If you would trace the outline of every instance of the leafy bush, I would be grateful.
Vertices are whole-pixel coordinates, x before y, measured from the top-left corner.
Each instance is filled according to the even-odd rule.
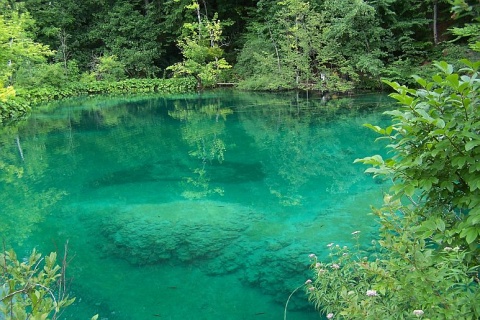
[[[45,64],[34,64],[26,63],[19,68],[15,75],[15,86],[20,88],[29,89],[39,87],[47,87],[49,86],[61,88],[68,86],[68,83],[77,80],[79,75],[78,68],[75,62],[73,61],[68,63],[67,70],[62,63]]]
[[[372,247],[367,249],[341,247],[333,244],[329,245],[329,262],[320,262],[316,256],[311,255],[311,266],[314,280],[307,280],[306,287],[309,300],[329,318],[342,319],[414,319],[421,316],[427,319],[477,319],[480,315],[480,308],[477,302],[480,297],[477,274],[478,268],[465,262],[470,252],[462,248],[445,246],[441,250],[433,247],[415,231],[415,224],[421,220],[418,212],[406,209],[397,201],[392,201],[387,195],[384,208],[374,212],[382,224],[381,240],[372,242]],[[354,231],[354,237],[359,238],[359,234]],[[403,215],[398,215],[400,209]]]
[[[355,160],[373,166],[365,171],[374,175],[391,178],[393,182],[392,195],[386,194],[384,198],[384,207],[373,211],[380,223],[380,238],[371,251],[360,250],[359,246],[352,251],[348,248],[331,247],[329,263],[320,263],[315,255],[311,254],[313,279],[306,282],[309,299],[330,318],[356,319],[413,319],[419,317],[430,319],[478,319],[480,315],[480,281],[478,275],[480,263],[480,128],[479,91],[480,81],[478,74],[480,63],[463,60],[464,67],[456,73],[453,66],[444,62],[434,63],[441,71],[429,81],[417,76],[415,80],[422,87],[417,90],[402,86],[395,82],[386,82],[397,92],[390,95],[402,104],[399,110],[385,112],[392,116],[393,124],[385,128],[372,125],[366,125],[390,141],[389,147],[393,152],[393,157],[385,160],[378,155]]]
[[[420,77],[414,77],[422,89],[414,90],[393,82],[386,82],[397,91],[391,96],[403,105],[402,109],[389,112],[394,121],[393,125],[384,129],[372,125],[368,126],[391,141],[389,147],[397,153],[390,159],[384,160],[379,156],[370,157],[360,160],[375,167],[368,170],[376,175],[381,174],[391,174],[395,184],[392,190],[397,197],[403,196],[412,197],[418,192],[418,201],[424,208],[420,214],[425,218],[419,229],[426,238],[430,237],[439,245],[456,245],[470,247],[474,255],[480,253],[478,246],[480,231],[480,163],[480,126],[479,97],[480,81],[478,74],[480,63],[463,60],[465,67],[455,74],[453,66],[444,62],[434,63],[442,72],[433,77],[431,83]],[[439,231],[432,227],[437,225],[439,220],[446,224]],[[442,232],[435,235],[435,231]]]
[[[106,81],[110,82],[124,80],[126,77],[125,69],[126,67],[124,63],[118,60],[118,58],[114,55],[105,55],[95,60],[93,69],[92,74],[96,80],[101,81]]]
[[[61,310],[74,302],[75,298],[69,298],[65,291],[65,264],[61,267],[56,264],[56,252],[44,257],[34,250],[29,258],[21,262],[17,258],[16,254],[12,251],[5,251],[0,254],[0,264],[1,268],[0,279],[0,317],[3,319],[57,319]]]
[[[58,99],[82,95],[101,94],[125,94],[156,93],[169,94],[191,92],[196,89],[196,80],[192,77],[186,77],[184,78],[162,79],[131,79],[115,82],[100,81],[82,82],[72,82],[60,87],[52,86],[44,86],[27,89],[23,88],[16,90],[16,96],[0,102],[0,123],[12,118],[17,118],[22,116],[29,111],[34,105]]]

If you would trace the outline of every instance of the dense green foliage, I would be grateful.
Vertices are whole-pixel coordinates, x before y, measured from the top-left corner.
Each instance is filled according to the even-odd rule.
[[[0,64],[5,65],[0,75],[0,93],[2,118],[19,115],[25,112],[37,99],[26,104],[22,101],[10,101],[17,89],[37,90],[47,92],[43,100],[91,90],[77,90],[78,82],[91,87],[104,86],[96,81],[115,82],[127,79],[192,76],[196,79],[198,88],[215,86],[219,82],[238,83],[239,88],[259,90],[301,89],[335,93],[363,89],[381,89],[381,78],[413,85],[408,79],[413,72],[425,77],[433,72],[432,61],[442,59],[454,64],[460,57],[474,58],[468,46],[475,48],[477,8],[459,0],[455,1],[456,20],[451,19],[449,0],[416,1],[392,0],[360,1],[252,0],[224,1],[159,0],[73,1],[25,0],[21,2],[0,0]]]
[[[199,3],[194,1],[192,5],[186,7],[196,12],[198,21],[194,23],[185,23],[183,27],[184,33],[178,43],[178,45],[181,50],[183,57],[183,61],[175,64],[167,68],[167,70],[172,70],[175,75],[192,75],[197,81],[197,87],[201,89],[205,86],[214,86],[218,81],[218,77],[222,70],[232,68],[223,57],[223,49],[219,46],[223,40],[222,33],[222,26],[216,13],[211,21],[206,17],[202,17]]]
[[[380,224],[380,239],[373,242],[373,247],[366,251],[358,246],[354,249],[330,245],[330,263],[320,262],[314,254],[310,255],[315,278],[306,282],[310,300],[326,314],[327,318],[362,319],[405,319],[423,317],[430,319],[478,319],[480,315],[479,301],[480,293],[479,269],[480,265],[480,135],[479,62],[462,59],[463,67],[456,70],[454,66],[442,61],[433,64],[441,71],[428,80],[416,75],[417,89],[386,81],[396,92],[390,95],[400,103],[400,109],[385,113],[392,117],[393,124],[385,128],[369,124],[365,125],[390,142],[388,147],[394,153],[390,159],[384,159],[378,155],[356,160],[372,166],[365,171],[377,176],[391,178],[393,185],[389,194],[385,194],[383,208],[373,210]],[[455,32],[470,36],[472,47],[476,49],[479,32],[471,33],[472,25]],[[455,10],[473,9],[461,1],[456,1]],[[354,238],[359,239],[358,232],[353,231]]]
[[[10,82],[17,68],[26,63],[44,61],[46,56],[53,54],[47,47],[33,41],[28,31],[29,26],[33,25],[33,21],[28,13],[23,13],[16,11],[2,10],[0,6],[0,64],[2,67],[0,70],[0,102],[5,102],[9,97],[14,96],[15,92]],[[0,1],[0,5],[4,6],[4,1]]]
[[[446,40],[451,38],[448,27],[461,27],[472,20],[472,16],[465,16],[455,22],[450,17],[450,6],[447,1],[406,1],[394,0],[360,1],[345,0],[339,1],[321,0],[311,1],[299,0],[277,1],[268,0],[227,2],[222,0],[193,2],[189,0],[159,0],[75,1],[26,0],[21,3],[3,0],[2,11],[30,12],[35,22],[30,34],[32,40],[48,46],[57,53],[51,59],[64,65],[75,60],[81,71],[90,71],[97,60],[104,56],[116,56],[125,68],[127,77],[153,77],[162,75],[168,67],[183,59],[177,44],[185,39],[184,25],[207,21],[224,21],[223,39],[216,44],[224,51],[228,62],[233,65],[242,61],[234,74],[240,80],[250,79],[252,74],[262,75],[262,71],[269,70],[270,79],[276,79],[279,72],[285,79],[281,87],[304,84],[310,87],[319,81],[315,78],[323,74],[330,74],[356,86],[364,79],[372,79],[378,84],[379,74],[407,78],[410,67],[417,67],[432,60],[432,55],[445,54],[450,45]],[[253,59],[259,65],[245,65],[245,59]],[[328,88],[329,84],[317,84],[321,88]]]
[[[424,210],[420,213],[425,219],[419,228],[425,238],[431,238],[440,245],[450,245],[468,248],[473,256],[479,257],[480,219],[480,151],[480,128],[479,95],[480,81],[478,77],[479,62],[473,63],[465,59],[466,66],[459,73],[455,73],[452,66],[444,62],[435,64],[443,71],[428,82],[421,78],[415,77],[422,89],[412,90],[394,83],[389,84],[398,92],[391,95],[406,107],[389,113],[395,119],[392,127],[378,130],[392,140],[390,146],[397,154],[390,160],[371,159],[367,161],[379,168],[371,170],[376,173],[392,172],[396,185],[392,190],[397,194],[404,194],[409,197],[415,196],[415,190],[419,190],[418,201],[423,204]]]
[[[480,4],[476,3],[470,3],[464,0],[451,0],[450,2],[453,6],[454,16],[452,17],[458,18],[466,16],[472,19],[471,23],[467,23],[462,27],[456,27],[452,28],[452,33],[461,38],[467,38],[470,46],[474,51],[480,52]]]
[[[449,5],[443,1],[351,1],[317,1],[292,0],[278,2],[262,1],[258,3],[258,8],[249,23],[245,37],[246,41],[235,68],[243,81],[242,86],[246,88],[273,89],[309,88],[325,91],[346,91],[358,88],[379,88],[381,77],[391,80],[404,80],[419,69],[431,70],[428,66],[432,60],[441,55],[451,55],[451,51],[456,51],[449,42],[443,40],[449,39],[447,29],[453,22],[449,17]]]
[[[393,124],[385,128],[369,124],[367,126],[388,140],[393,156],[387,160],[378,155],[355,160],[372,166],[365,172],[392,180],[391,194],[385,194],[383,208],[373,210],[380,224],[380,239],[372,241],[372,248],[361,249],[358,230],[351,233],[357,241],[356,249],[330,244],[329,263],[310,254],[314,280],[306,280],[306,287],[310,300],[330,319],[413,319],[417,318],[436,319],[480,319],[480,282],[479,278],[480,258],[480,83],[479,74],[480,62],[463,59],[458,69],[444,61],[433,63],[440,71],[429,80],[418,76],[413,77],[417,84],[416,89],[390,81],[385,81],[395,92],[390,95],[400,103],[399,110],[385,112],[393,119]],[[479,21],[475,18],[476,22],[455,30],[455,34],[469,37],[472,49],[478,49]],[[461,0],[455,0],[453,9],[457,14],[476,10]]]
[[[337,318],[354,319],[406,319],[424,315],[430,319],[477,319],[480,315],[480,309],[477,302],[480,298],[480,285],[478,277],[480,262],[480,184],[479,87],[478,70],[480,63],[473,63],[465,60],[466,67],[458,73],[454,72],[453,66],[443,62],[435,64],[442,72],[433,77],[431,82],[416,76],[421,89],[413,89],[394,83],[390,83],[397,93],[390,95],[402,104],[399,110],[385,112],[393,117],[393,125],[385,128],[366,125],[390,141],[388,148],[392,149],[394,157],[385,160],[378,155],[357,160],[373,166],[367,172],[391,178],[394,183],[389,194],[384,196],[384,207],[373,211],[381,225],[380,239],[368,253],[361,250],[336,247],[331,248],[330,263],[322,263],[312,256],[315,280],[307,283],[311,300],[326,313],[337,314]],[[352,232],[357,239],[359,234]]]

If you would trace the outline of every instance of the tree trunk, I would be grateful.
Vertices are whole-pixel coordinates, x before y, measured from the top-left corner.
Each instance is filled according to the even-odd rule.
[[[438,43],[438,32],[437,28],[438,12],[438,0],[434,0],[433,3],[433,32],[434,44],[437,45]]]
[[[272,43],[273,43],[276,54],[278,70],[280,74],[281,71],[281,67],[279,51],[276,43],[273,37],[273,35],[270,28],[268,28],[270,36],[271,40],[272,38]]]
[[[198,22],[198,39],[200,42],[202,37],[201,33],[201,29],[202,25],[200,9],[199,4],[196,9],[197,16]]]
[[[59,32],[60,48],[59,52],[60,51],[64,69],[64,73],[67,77],[68,75],[68,52],[67,41],[70,36],[66,33],[65,29],[63,29]]]
[[[19,136],[17,135],[15,139],[16,143],[19,153],[21,160],[24,161],[25,159],[24,160],[24,155],[23,150],[21,146]]]
[[[195,74],[193,74],[194,77],[197,81],[197,89],[198,91],[202,91],[204,88],[202,80],[199,75]]]
[[[298,31],[299,33],[298,20],[298,16],[296,16],[295,19],[295,52],[296,56],[295,68],[296,79],[295,80],[297,89],[298,89],[300,81],[300,72],[299,68],[300,68],[298,60],[300,55],[299,48]]]

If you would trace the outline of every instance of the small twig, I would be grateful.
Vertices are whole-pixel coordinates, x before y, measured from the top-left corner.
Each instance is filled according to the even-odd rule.
[[[59,299],[63,299],[66,291],[66,270],[67,266],[68,248],[68,240],[67,240],[65,245],[64,246],[64,255],[62,260],[61,275],[59,281]]]
[[[35,286],[38,286],[42,288],[48,292],[51,296],[54,302],[55,310],[54,315],[53,313],[52,319],[56,319],[56,315],[58,310],[58,304],[54,294],[51,289],[43,285],[39,284],[35,284]]]
[[[28,283],[25,287],[16,291],[12,292],[1,299],[0,302],[4,302],[3,301],[8,299],[19,293],[26,293],[26,291],[28,291],[29,284]]]
[[[7,272],[7,263],[6,252],[7,254],[6,250],[6,246],[5,239],[3,239],[3,259],[4,257],[3,262],[4,264],[2,266],[4,270],[5,275]]]
[[[287,310],[288,304],[290,300],[290,299],[296,291],[302,287],[304,286],[302,285],[299,286],[295,289],[293,290],[289,296],[285,305],[284,312],[284,320],[286,320],[287,316]]]
[[[37,269],[38,271],[38,267],[40,263],[45,259],[43,257],[40,259],[39,260],[34,267],[32,271],[33,271],[32,273],[27,280],[27,282],[33,277],[36,271]]]

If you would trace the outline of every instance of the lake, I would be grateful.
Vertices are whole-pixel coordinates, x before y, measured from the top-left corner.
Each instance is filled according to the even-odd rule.
[[[37,108],[27,119],[1,127],[0,144],[0,181],[1,195],[0,232],[7,246],[15,249],[20,257],[28,256],[33,247],[45,254],[55,250],[61,254],[67,241],[70,260],[67,271],[71,294],[78,300],[62,314],[62,319],[88,319],[98,312],[100,319],[283,319],[286,300],[292,292],[310,277],[308,254],[314,253],[322,259],[328,256],[327,244],[353,245],[352,232],[361,231],[363,243],[368,243],[377,236],[377,225],[370,213],[370,205],[379,205],[388,184],[363,173],[366,167],[352,162],[357,158],[385,152],[364,123],[385,124],[390,120],[381,113],[393,104],[385,95],[364,95],[346,98],[327,99],[314,95],[251,93],[227,90],[195,94],[162,96],[92,97],[60,101]],[[319,315],[308,302],[305,290],[300,289],[290,298],[286,319],[320,319]]]

